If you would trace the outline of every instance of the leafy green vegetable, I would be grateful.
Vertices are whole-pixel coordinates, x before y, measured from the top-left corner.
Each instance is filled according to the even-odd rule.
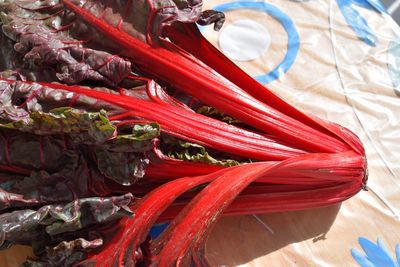
[[[224,113],[217,110],[216,108],[208,106],[200,106],[196,111],[197,113],[206,115],[220,120],[226,122],[230,124],[235,124],[240,123],[240,121]]]
[[[62,134],[78,133],[87,135],[90,142],[96,144],[100,144],[116,137],[117,133],[116,127],[107,119],[105,110],[101,110],[98,112],[87,112],[67,107],[62,107],[60,108],[53,109],[48,112],[36,111],[29,114],[29,118],[0,125],[1,127],[18,130],[23,132],[27,132],[39,135]]]
[[[103,239],[96,239],[89,241],[82,238],[80,238],[70,241],[62,241],[57,245],[53,247],[47,246],[45,250],[46,251],[44,255],[38,259],[28,258],[27,261],[22,264],[21,267],[50,267],[67,266],[71,266],[78,261],[85,259],[87,253],[103,245]]]
[[[132,153],[128,152],[117,152],[109,151],[101,149],[96,149],[97,164],[99,169],[101,173],[107,177],[123,185],[131,185],[137,182],[139,179],[144,177],[146,168],[149,163],[149,159],[145,158],[143,154]]]
[[[181,140],[168,136],[163,136],[162,142],[164,146],[166,151],[164,151],[169,157],[187,161],[199,162],[226,167],[235,166],[241,164],[238,161],[230,159],[217,159],[210,155],[206,148],[198,144],[185,141]]]
[[[36,251],[45,248],[41,246],[48,246],[57,241],[57,236],[64,233],[71,233],[94,224],[104,224],[117,219],[127,216],[132,216],[133,214],[129,207],[134,198],[131,193],[120,196],[104,198],[95,197],[78,199],[67,204],[60,204],[43,206],[37,210],[18,210],[0,215],[0,248],[6,248],[14,244],[30,244],[35,245]]]

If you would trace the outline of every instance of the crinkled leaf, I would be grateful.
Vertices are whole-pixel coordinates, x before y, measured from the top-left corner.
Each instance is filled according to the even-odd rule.
[[[56,76],[60,81],[70,84],[73,84],[87,80],[101,82],[111,85],[116,85],[131,73],[131,62],[119,57],[103,51],[83,47],[81,43],[67,34],[62,29],[62,6],[52,8],[42,13],[20,7],[16,1],[4,1],[0,6],[3,12],[1,18],[3,25],[3,32],[11,39],[16,42],[14,49],[19,53],[23,55],[23,60],[27,66],[44,66],[53,68],[57,71]],[[33,1],[40,10],[40,6],[50,5],[45,1]],[[26,23],[26,18],[31,18],[30,23]],[[53,14],[60,14],[58,17]]]
[[[160,135],[160,130],[159,125],[155,123],[149,124],[134,124],[131,134],[123,134],[119,135],[114,139],[101,146],[98,146],[96,150],[97,165],[101,173],[105,176],[123,185],[132,185],[145,176],[145,170],[149,163],[149,160],[145,154],[137,152],[145,152],[151,150],[154,146],[153,140]]]
[[[6,213],[0,215],[0,248],[6,248],[13,244],[30,244],[50,239],[51,236],[56,236],[63,233],[73,232],[91,225],[98,224],[103,224],[120,218],[126,216],[132,216],[132,212],[128,206],[133,200],[132,194],[126,194],[121,196],[104,198],[85,198],[76,200],[67,204],[48,205],[42,207],[37,210],[18,210]]]
[[[28,170],[45,170],[52,173],[59,171],[67,165],[69,165],[70,160],[74,152],[68,150],[65,143],[66,141],[62,135],[40,136],[28,133],[24,133],[13,129],[2,128],[0,124],[0,164],[12,165],[27,169]]]
[[[72,150],[64,151],[60,148],[50,146],[48,157],[53,157],[53,160],[49,159],[44,166],[47,170],[41,170],[33,171],[26,175],[22,174],[12,176],[8,173],[0,172],[0,189],[2,192],[0,199],[0,210],[6,209],[12,207],[17,207],[48,204],[63,201],[71,201],[77,197],[89,197],[94,188],[90,188],[90,184],[103,184],[102,177],[88,169],[87,163],[83,157]],[[24,156],[20,154],[13,153],[14,157],[13,163],[28,166],[34,164],[40,164],[40,157],[36,163],[34,162],[38,157],[31,152],[30,156]],[[22,148],[17,151],[27,151]],[[58,141],[54,138],[53,141]],[[25,142],[25,139],[21,139]]]
[[[139,141],[150,140],[159,136],[160,132],[159,124],[155,123],[150,123],[152,124],[135,124],[132,130],[132,137],[128,137],[131,139],[132,138],[135,140]]]
[[[151,0],[153,1],[140,0],[132,2],[127,1],[87,0],[84,1],[74,0],[71,2],[88,10],[94,15],[101,18],[112,26],[119,27],[124,31],[140,40],[149,42],[158,41],[162,26],[171,24],[175,21],[186,22],[195,22],[199,19],[203,2],[196,0],[183,1],[179,0]],[[79,26],[79,30],[83,33],[87,33],[89,31],[83,27],[82,22],[78,22]],[[79,31],[74,28],[73,32]]]
[[[156,123],[143,124],[139,123],[134,125],[130,134],[120,134],[116,136],[116,138],[112,139],[100,146],[102,150],[105,150],[115,152],[145,152],[151,150],[154,146],[154,140],[160,136],[160,126]]]
[[[102,143],[113,138],[115,138],[117,130],[115,126],[111,124],[105,115],[105,111],[95,112],[85,112],[67,107],[54,109],[46,113],[40,111],[29,113],[29,119],[15,121],[1,125],[0,126],[1,127],[42,135],[69,133],[79,133],[86,132],[93,141],[93,143]]]
[[[48,113],[52,110],[60,108],[70,107],[81,112],[90,112],[94,113],[102,110],[106,110],[108,115],[116,113],[123,112],[123,110],[103,101],[66,91],[44,86],[34,83],[26,83],[18,81],[8,81],[0,80],[0,121],[9,122],[23,120],[26,122],[29,121],[29,113],[38,112]],[[18,72],[6,71],[1,73],[0,73],[2,77],[14,80],[20,78]],[[93,88],[93,90],[104,91],[116,94],[115,91],[101,87]]]
[[[16,68],[21,66],[21,58],[19,57],[14,49],[12,40],[11,40],[4,35],[2,31],[0,31],[0,70],[4,70]],[[1,18],[1,14],[0,12],[0,16]]]
[[[96,151],[97,164],[99,169],[102,174],[111,179],[123,185],[130,185],[136,183],[139,179],[144,177],[145,173],[145,170],[149,163],[149,159],[146,158],[144,154],[125,152],[116,152],[105,150],[98,148]]]
[[[209,116],[220,120],[226,122],[230,124],[240,123],[240,121],[233,118],[232,117],[225,114],[212,107],[208,106],[200,106],[196,111],[197,113]]]
[[[82,238],[80,238],[70,241],[64,241],[53,247],[46,247],[46,252],[43,256],[37,259],[30,258],[20,266],[23,267],[55,267],[62,266],[66,267],[73,266],[73,264],[85,258],[87,253],[103,245],[102,239],[97,239],[89,241]]]
[[[230,159],[217,159],[210,155],[206,148],[198,144],[184,141],[168,136],[164,136],[162,140],[163,144],[166,148],[165,153],[170,157],[187,161],[199,162],[227,167],[235,166],[240,164],[238,161]]]
[[[72,232],[83,228],[93,224],[105,223],[126,216],[131,216],[133,213],[128,206],[132,202],[133,198],[132,194],[129,193],[123,196],[104,198],[92,198],[80,199],[65,205],[54,205],[50,206],[49,213],[40,223],[46,225],[45,229],[48,234],[52,236],[66,232]]]

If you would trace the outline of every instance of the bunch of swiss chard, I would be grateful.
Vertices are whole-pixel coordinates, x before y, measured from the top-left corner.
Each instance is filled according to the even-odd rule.
[[[245,214],[313,208],[340,202],[356,194],[366,184],[366,162],[364,150],[358,138],[347,129],[302,112],[286,103],[272,92],[252,79],[203,38],[195,24],[213,25],[217,31],[224,23],[224,14],[209,10],[203,12],[201,0],[36,0],[1,0],[0,15],[2,24],[0,69],[0,248],[7,248],[14,244],[31,245],[36,256],[27,260],[23,266],[169,266],[208,265],[204,254],[206,237],[217,220],[222,215]],[[149,231],[154,223],[170,221],[168,228],[154,240],[149,237]]]

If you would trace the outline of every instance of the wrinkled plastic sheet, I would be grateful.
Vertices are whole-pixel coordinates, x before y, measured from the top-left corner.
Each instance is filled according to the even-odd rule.
[[[224,218],[217,225],[209,239],[207,250],[210,261],[215,265],[278,266],[355,266],[360,262],[367,266],[368,261],[375,266],[400,266],[389,264],[396,261],[395,248],[400,242],[400,48],[400,28],[387,13],[379,1],[360,1],[324,0],[296,1],[280,0],[260,2],[246,1],[224,2],[212,0],[207,2],[206,7],[225,11],[227,19],[224,27],[217,33],[208,28],[202,29],[204,35],[229,56],[235,58],[238,65],[287,101],[305,111],[338,123],[354,131],[361,139],[366,149],[369,168],[368,191],[363,191],[340,205],[314,210]],[[265,28],[269,36],[257,39],[256,27],[250,26],[247,36],[239,31],[231,36],[229,45],[225,43],[224,31],[238,24],[243,20],[251,20]],[[240,53],[246,53],[244,44],[234,39],[244,37],[249,38],[248,49],[261,52],[258,57],[249,61],[241,60]],[[265,42],[266,37],[270,42],[260,50],[261,43]],[[239,55],[229,55],[233,51]]]
[[[400,39],[400,28],[386,13],[379,0],[316,0],[302,1],[276,0],[261,2],[207,0],[204,7],[220,10],[226,13],[226,22],[221,31],[215,32],[209,27],[201,29],[204,35],[249,74],[290,103],[306,111],[348,127],[360,137],[365,145],[369,167],[368,191],[363,191],[340,205],[313,210],[222,218],[214,229],[207,243],[207,255],[212,265],[246,266],[357,266],[357,262],[374,266],[389,266],[396,261],[395,247],[400,241]],[[30,252],[29,248],[18,246],[0,253],[0,266],[18,266]]]

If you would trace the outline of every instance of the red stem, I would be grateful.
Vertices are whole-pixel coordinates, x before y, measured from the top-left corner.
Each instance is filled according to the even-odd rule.
[[[53,83],[37,83],[50,88],[64,90],[81,94],[116,105],[131,111],[139,117],[152,121],[156,121],[161,125],[161,130],[177,137],[226,152],[250,158],[264,160],[281,160],[305,153],[304,152],[278,143],[261,135],[256,134],[219,121],[194,112],[190,112],[171,106],[167,109],[163,105],[139,99],[107,93],[79,87]]]
[[[352,193],[358,192],[361,188],[363,178],[365,174],[363,167],[364,161],[362,157],[353,152],[349,152],[346,158],[350,159],[354,157],[354,161],[343,161],[343,165],[331,167],[332,163],[336,161],[336,155],[317,155],[309,154],[302,156],[289,159],[273,165],[266,165],[261,163],[248,165],[243,165],[239,168],[235,168],[229,175],[223,175],[212,182],[187,204],[171,223],[167,230],[153,242],[151,252],[158,256],[154,259],[154,263],[158,266],[169,266],[182,259],[189,250],[201,246],[208,233],[217,219],[237,196],[252,182],[271,173],[279,174],[280,171],[287,170],[296,169],[296,166],[305,166],[303,171],[311,175],[315,167],[312,167],[316,157],[320,158],[318,166],[323,170],[325,169],[345,168],[350,170],[354,169],[358,170],[358,175],[343,181],[345,185],[340,193],[328,201],[340,201],[351,196]],[[293,200],[298,205],[302,205],[306,206],[307,203],[299,202],[300,199]],[[279,199],[280,203],[286,203],[286,199],[281,196]],[[319,205],[314,198],[311,204]],[[325,199],[320,204],[326,204],[327,200]],[[317,176],[316,179],[324,179]],[[248,206],[246,210],[252,210]],[[347,191],[349,187],[351,194]]]
[[[63,0],[65,6],[74,12],[104,35],[118,43],[123,49],[122,54],[128,57],[146,73],[152,74],[181,90],[218,109],[248,124],[266,132],[279,136],[280,140],[308,151],[332,152],[345,151],[349,148],[342,142],[332,137],[305,125],[259,102],[227,80],[213,72],[210,68],[188,55],[174,52],[158,47],[153,47],[106,23],[83,8],[76,5],[68,0]]]

